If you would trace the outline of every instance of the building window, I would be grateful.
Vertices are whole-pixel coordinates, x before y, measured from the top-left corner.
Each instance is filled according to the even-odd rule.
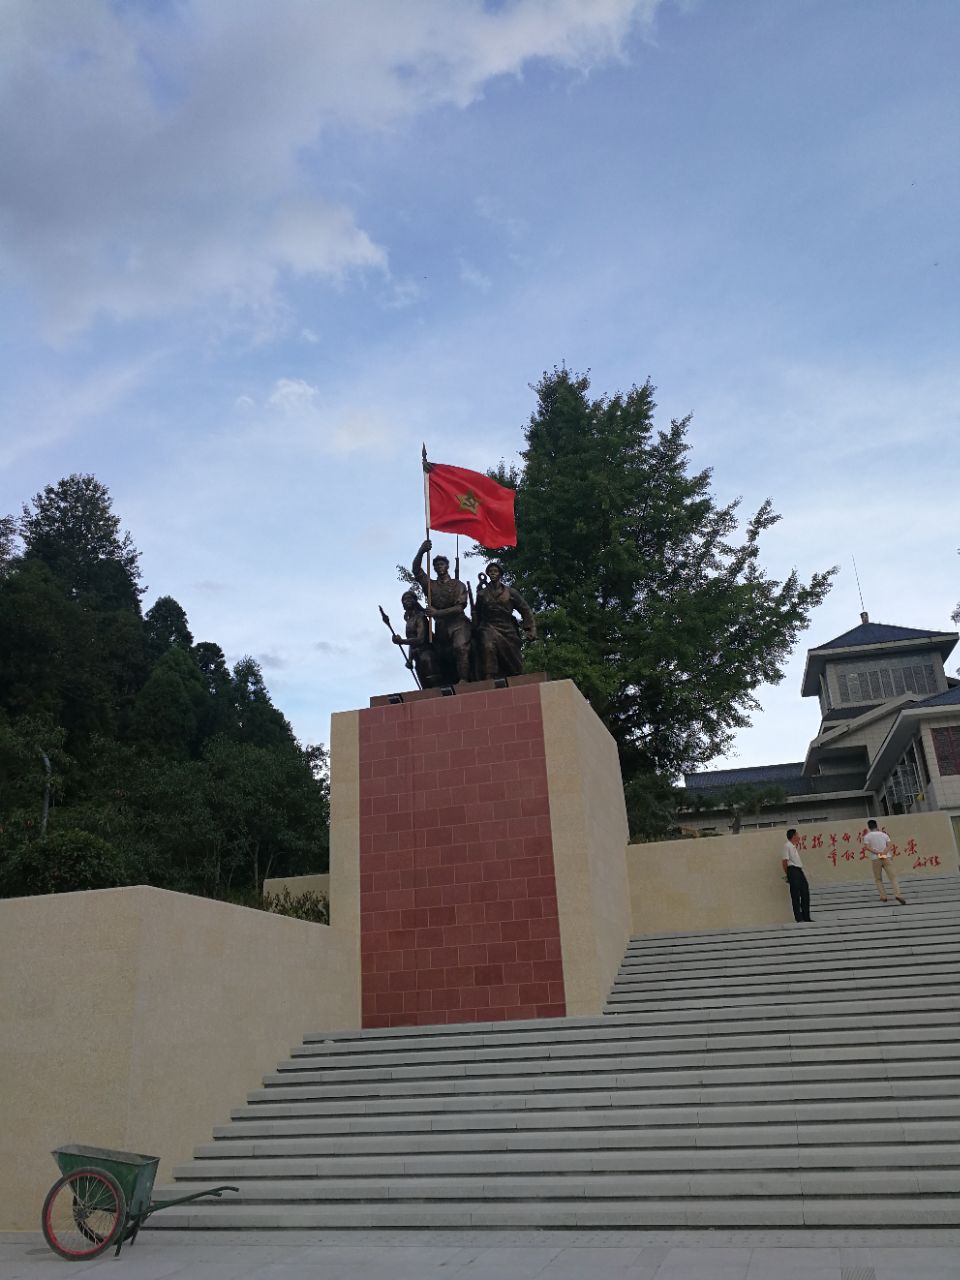
[[[919,774],[911,746],[886,780],[884,791],[888,803],[893,813],[909,812],[922,789],[920,783]]]
[[[931,732],[936,758],[940,774],[944,776],[960,775],[960,726],[941,728],[933,728]]]
[[[841,703],[878,703],[884,699],[910,692],[924,696],[939,692],[934,664],[916,664],[903,667],[883,668],[853,672],[838,672],[837,680]]]
[[[915,741],[915,749],[918,761],[920,766],[921,776],[925,785],[929,785],[931,776],[924,743],[922,737],[918,737]]]

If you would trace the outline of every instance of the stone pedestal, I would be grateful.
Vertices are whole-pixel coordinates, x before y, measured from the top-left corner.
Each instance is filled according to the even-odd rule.
[[[628,837],[616,745],[571,681],[470,688],[452,695],[377,706],[332,717],[331,903],[335,927],[356,930],[364,1027],[485,1021],[599,1013],[619,965],[631,927],[625,852]]]

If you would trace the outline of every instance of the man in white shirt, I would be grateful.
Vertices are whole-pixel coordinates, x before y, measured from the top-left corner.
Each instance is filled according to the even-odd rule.
[[[896,900],[901,904],[905,904],[905,899],[901,896],[897,879],[890,860],[891,841],[886,833],[878,829],[878,822],[871,818],[868,822],[868,831],[863,840],[863,850],[869,853],[872,871],[881,901],[886,903],[888,899],[885,892],[882,877],[885,871]]]
[[[797,922],[812,922],[810,915],[810,896],[809,885],[803,867],[799,852],[800,838],[795,827],[787,831],[787,838],[783,848],[781,858],[783,870],[788,882],[794,915]]]

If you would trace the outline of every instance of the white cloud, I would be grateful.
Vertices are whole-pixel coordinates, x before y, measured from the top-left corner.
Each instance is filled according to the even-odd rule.
[[[266,402],[267,409],[272,419],[265,424],[264,435],[273,440],[277,439],[276,422],[282,423],[284,435],[288,443],[298,442],[300,446],[319,448],[339,455],[372,450],[381,452],[390,446],[395,435],[383,411],[372,405],[343,408],[324,401],[320,388],[300,378],[282,378],[277,380]]]
[[[302,379],[280,378],[276,383],[267,401],[267,405],[286,414],[301,414],[314,411],[319,399],[319,389]]]
[[[270,239],[270,243],[277,262],[299,274],[338,277],[351,268],[368,267],[386,268],[386,254],[384,249],[374,244],[366,233],[355,226],[351,212],[342,206],[301,203],[278,212]]]
[[[483,293],[488,293],[492,287],[492,282],[491,278],[467,262],[461,261],[459,275],[462,282]]]
[[[390,293],[385,303],[386,308],[393,310],[402,310],[412,306],[418,302],[422,295],[422,288],[416,281],[408,280],[392,280]]]
[[[353,272],[386,270],[387,252],[340,201],[316,190],[312,170],[330,130],[380,129],[440,104],[469,105],[494,77],[519,74],[532,58],[582,72],[619,55],[632,25],[651,18],[661,0],[515,0],[491,9],[478,0],[376,0],[342,7],[299,0],[183,0],[177,5],[140,7],[95,0],[64,6],[29,0],[4,0],[4,44],[0,54],[0,114],[6,123],[0,141],[0,264],[8,277],[35,290],[52,335],[81,331],[99,314],[125,320],[214,302],[219,310],[269,319],[283,313],[279,301],[286,273],[338,280]]]

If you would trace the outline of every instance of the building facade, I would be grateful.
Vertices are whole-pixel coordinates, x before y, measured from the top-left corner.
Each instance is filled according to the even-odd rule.
[[[947,810],[960,834],[960,681],[946,673],[945,662],[958,643],[958,632],[929,631],[871,622],[864,612],[859,626],[808,652],[801,693],[819,699],[820,727],[802,761],[749,768],[696,772],[684,776],[692,798],[682,814],[683,825],[694,832],[727,834],[734,816],[731,806],[720,803],[731,787],[780,788],[785,799],[740,817],[740,829],[800,824]]]

